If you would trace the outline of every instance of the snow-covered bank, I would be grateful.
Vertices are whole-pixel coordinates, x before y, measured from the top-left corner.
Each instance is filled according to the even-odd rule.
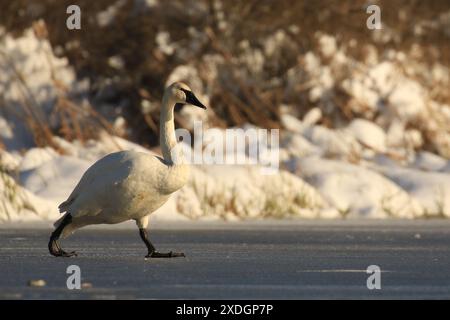
[[[204,165],[192,166],[189,184],[174,195],[171,200],[156,212],[153,219],[179,221],[196,219],[208,221],[220,219],[229,221],[268,218],[397,218],[450,217],[450,174],[442,170],[449,162],[441,161],[436,171],[425,171],[421,168],[396,166],[386,160],[364,161],[358,165],[339,160],[326,159],[318,154],[285,160],[285,168],[272,175],[262,175],[259,166],[215,165]],[[18,184],[7,174],[3,173],[3,209],[0,213],[2,220],[56,219],[58,215],[56,208],[58,204],[65,200],[84,172],[93,162],[105,154],[122,148],[150,152],[135,144],[119,138],[114,138],[116,143],[110,143],[111,137],[84,145],[59,141],[65,148],[65,156],[47,148],[34,148],[23,154],[2,152],[3,165],[10,172],[16,172]],[[437,159],[428,162],[422,159],[419,166],[431,168]],[[281,153],[290,154],[294,147],[289,144]],[[13,199],[7,194],[11,188],[15,190]]]
[[[309,102],[316,105],[302,116],[298,105],[285,105],[281,108],[280,171],[273,175],[263,175],[257,165],[193,165],[189,183],[154,215],[154,219],[177,221],[194,220],[235,220],[278,218],[336,219],[345,218],[405,218],[450,217],[450,106],[435,99],[437,89],[448,88],[450,83],[448,69],[437,62],[429,71],[423,65],[409,60],[405,53],[391,51],[381,58],[374,53],[366,62],[356,61],[347,55],[345,48],[337,45],[334,38],[318,33],[319,50],[307,52],[296,67],[286,72],[289,84],[285,94],[298,94],[293,88],[307,80]],[[26,128],[27,122],[19,116],[7,115],[2,108],[0,117],[0,221],[52,220],[58,218],[57,205],[65,200],[84,172],[94,161],[111,152],[130,149],[146,152],[150,151],[125,139],[102,133],[97,140],[82,141],[51,135],[50,146],[37,147],[36,138]],[[28,31],[17,39],[8,35],[0,40],[7,57],[14,60],[12,64],[0,58],[0,89],[5,105],[19,114],[19,107],[31,102],[41,111],[51,114],[60,96],[83,92],[84,82],[77,80],[66,59],[55,57],[48,42]],[[174,69],[167,81],[183,80],[187,71],[197,71],[191,65],[183,65]],[[209,120],[186,108],[180,114],[189,126],[194,119]],[[202,87],[202,80],[196,72],[188,73],[197,87]],[[125,120],[119,116],[112,121],[126,128]],[[351,115],[345,121],[335,115],[338,111]],[[58,127],[60,120],[49,117],[50,126]],[[338,95],[345,96],[346,103],[335,104]],[[428,80],[428,86],[417,76],[420,71]],[[209,67],[219,67],[213,61]],[[63,95],[58,86],[65,87]],[[88,99],[81,94],[81,102]],[[43,115],[35,115],[37,122]],[[243,125],[244,130],[252,125]]]
[[[9,221],[30,221],[52,219],[57,216],[57,208],[52,201],[47,200],[33,194],[33,193],[17,184],[10,176],[0,171],[0,222]]]

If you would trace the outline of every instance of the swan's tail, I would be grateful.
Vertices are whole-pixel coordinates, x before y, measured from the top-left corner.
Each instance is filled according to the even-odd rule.
[[[75,199],[73,198],[69,198],[69,199],[60,204],[58,207],[60,213],[66,212],[71,204],[72,204]]]

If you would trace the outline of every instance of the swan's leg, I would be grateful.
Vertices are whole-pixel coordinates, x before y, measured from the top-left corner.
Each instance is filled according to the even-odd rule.
[[[181,252],[172,252],[172,251],[165,253],[158,252],[148,238],[147,228],[139,228],[139,230],[140,236],[143,241],[147,247],[148,251],[148,255],[147,253],[146,258],[164,258],[181,257],[185,257],[185,254]]]
[[[75,256],[77,255],[75,251],[70,252],[66,252],[59,247],[58,239],[60,238],[61,234],[65,227],[71,223],[72,219],[71,215],[67,214],[60,224],[53,232],[50,237],[50,238],[48,246],[50,254],[54,256],[68,257]]]

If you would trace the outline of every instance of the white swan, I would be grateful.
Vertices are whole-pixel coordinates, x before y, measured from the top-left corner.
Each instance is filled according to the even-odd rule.
[[[171,85],[165,90],[162,102],[160,125],[160,142],[163,158],[135,151],[122,151],[110,154],[97,161],[86,171],[79,182],[66,201],[59,206],[60,212],[66,212],[64,216],[54,223],[56,228],[52,234],[48,245],[50,253],[55,256],[69,257],[77,254],[73,252],[66,252],[59,247],[58,239],[67,235],[84,226],[94,224],[113,224],[123,222],[131,219],[136,221],[141,237],[148,249],[148,257],[171,257],[184,256],[184,254],[171,252],[165,253],[157,252],[149,240],[147,233],[148,218],[150,214],[163,205],[169,198],[171,194],[179,189],[186,183],[189,172],[188,167],[184,162],[180,148],[176,148],[177,144],[174,122],[174,106],[178,103],[194,105],[206,109],[204,105],[199,101],[186,84],[178,82]]]

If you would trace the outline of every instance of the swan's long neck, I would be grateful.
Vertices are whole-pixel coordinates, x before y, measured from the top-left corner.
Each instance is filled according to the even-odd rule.
[[[171,101],[171,99],[166,96],[164,96],[162,103],[160,123],[160,144],[163,156],[166,163],[170,165],[184,163],[183,154],[181,151],[181,146],[177,146],[177,141],[175,132],[174,117],[174,110],[175,102]]]
[[[160,192],[164,194],[170,194],[176,191],[187,183],[189,174],[189,169],[184,160],[181,144],[177,144],[174,121],[174,113],[175,101],[169,98],[166,93],[163,98],[160,119],[160,145],[164,160],[167,166],[166,176],[162,181]]]

